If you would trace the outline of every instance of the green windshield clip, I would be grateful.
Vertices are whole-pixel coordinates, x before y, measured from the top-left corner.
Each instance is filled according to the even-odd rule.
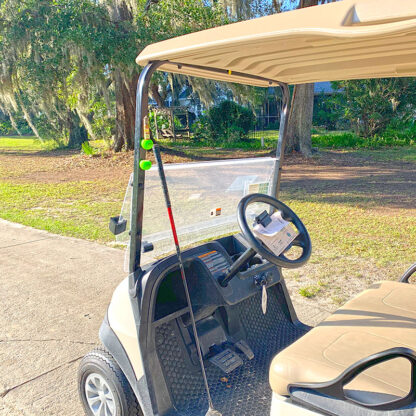
[[[145,139],[141,140],[141,147],[146,150],[151,150],[153,147],[153,141],[150,139]]]
[[[140,168],[143,170],[149,170],[151,168],[152,164],[153,163],[149,160],[141,160],[139,163]]]

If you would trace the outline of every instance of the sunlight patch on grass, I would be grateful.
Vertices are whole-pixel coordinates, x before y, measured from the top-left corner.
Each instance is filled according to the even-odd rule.
[[[23,153],[28,152],[44,151],[53,150],[57,148],[58,144],[52,141],[42,141],[34,136],[0,136],[0,151]]]

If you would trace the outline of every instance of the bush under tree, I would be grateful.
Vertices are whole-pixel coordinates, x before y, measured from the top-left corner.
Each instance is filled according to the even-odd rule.
[[[388,126],[395,120],[404,123],[410,122],[413,118],[416,105],[416,78],[386,78],[382,79],[373,79],[332,82],[334,89],[343,89],[342,93],[334,95],[332,99],[334,104],[338,106],[342,109],[345,118],[349,119],[359,135],[365,137],[372,137],[385,131]]]
[[[351,122],[345,118],[343,108],[331,98],[331,96],[322,93],[314,96],[314,100],[313,117],[313,125],[318,127],[322,127],[329,131],[334,130],[346,130],[350,129]]]
[[[219,104],[210,108],[206,117],[205,124],[207,128],[207,137],[217,142],[223,142],[232,143],[237,141],[246,139],[251,128],[253,128],[255,121],[255,116],[251,110],[232,101],[224,101]]]

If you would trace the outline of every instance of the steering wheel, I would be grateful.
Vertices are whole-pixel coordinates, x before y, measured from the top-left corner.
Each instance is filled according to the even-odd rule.
[[[250,247],[262,257],[272,263],[280,267],[293,269],[301,267],[307,262],[310,257],[312,249],[311,239],[305,226],[292,209],[280,201],[268,195],[256,193],[248,195],[242,198],[239,203],[237,211],[237,220],[242,233]],[[249,205],[255,203],[265,203],[280,211],[283,219],[294,224],[299,233],[291,244],[302,248],[302,254],[296,259],[292,260],[286,257],[283,253],[276,255],[265,246],[253,233],[246,220],[246,211]]]

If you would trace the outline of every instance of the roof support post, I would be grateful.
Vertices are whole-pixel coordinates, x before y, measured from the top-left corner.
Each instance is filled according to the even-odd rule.
[[[134,159],[133,182],[131,221],[130,251],[129,256],[129,274],[134,273],[140,269],[142,234],[143,208],[144,193],[145,171],[140,169],[139,162],[146,157],[146,152],[141,146],[141,139],[143,136],[143,123],[144,117],[148,115],[148,98],[149,84],[153,73],[159,66],[163,64],[163,60],[158,62],[150,63],[144,67],[139,76],[136,93],[135,135],[134,142]]]
[[[277,146],[276,151],[276,158],[273,176],[271,195],[278,199],[280,190],[281,175],[284,157],[285,147],[287,139],[287,135],[289,118],[290,92],[287,84],[279,82],[280,87],[282,92],[282,101],[280,121],[279,134]]]
[[[145,158],[146,152],[140,145],[141,139],[143,135],[143,123],[144,117],[148,115],[148,97],[149,85],[152,75],[157,68],[165,63],[165,61],[157,61],[148,64],[142,71],[138,80],[136,96],[135,139],[132,203],[131,216],[131,230],[129,260],[129,273],[135,275],[140,269],[142,234],[145,171],[141,170],[139,165],[140,161]],[[276,152],[276,159],[272,184],[271,196],[279,197],[281,173],[284,157],[284,152],[287,136],[290,94],[288,86],[286,83],[279,82],[282,93],[282,102],[279,135]]]

